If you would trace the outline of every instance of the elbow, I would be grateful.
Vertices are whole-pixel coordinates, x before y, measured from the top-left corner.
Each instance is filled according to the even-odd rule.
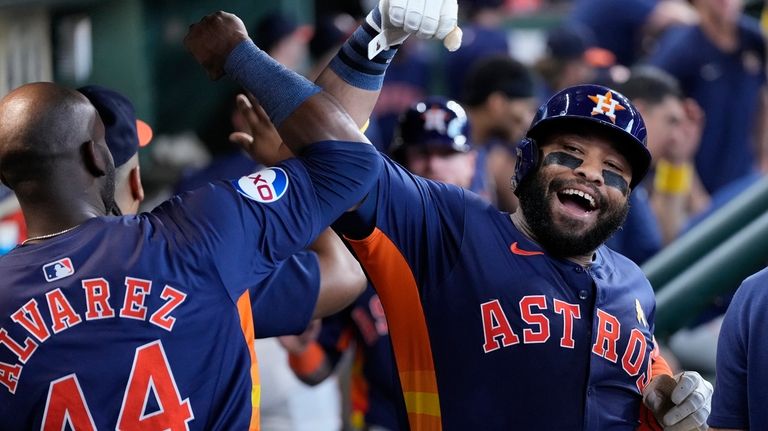
[[[348,306],[359,296],[363,293],[367,286],[367,280],[363,271],[358,262],[351,255],[343,260],[343,264],[338,262],[333,275],[323,275],[318,299],[313,318],[320,318],[329,316],[342,310]]]

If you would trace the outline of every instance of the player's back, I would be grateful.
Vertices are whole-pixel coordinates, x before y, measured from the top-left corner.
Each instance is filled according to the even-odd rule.
[[[240,301],[225,288],[220,271],[204,249],[187,246],[200,241],[185,237],[184,226],[171,226],[173,219],[147,214],[135,217],[102,217],[91,219],[73,231],[32,246],[19,247],[0,261],[0,316],[11,316],[0,321],[0,430],[41,429],[78,429],[124,429],[129,430],[192,429],[248,429],[252,417],[251,400],[259,382],[252,382],[252,333],[246,334],[251,318],[241,320],[238,310],[250,316],[247,292]]]

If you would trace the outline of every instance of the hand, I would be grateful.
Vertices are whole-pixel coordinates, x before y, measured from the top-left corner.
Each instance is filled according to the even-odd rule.
[[[695,100],[688,98],[683,101],[685,117],[678,126],[679,139],[675,141],[675,145],[670,145],[666,148],[663,157],[667,159],[673,164],[692,163],[699,146],[703,130],[705,119],[705,115],[703,110]]]
[[[278,340],[282,346],[286,349],[286,351],[292,354],[302,354],[312,342],[316,341],[322,326],[321,324],[321,320],[316,319],[311,321],[308,326],[302,334],[298,335],[282,336],[278,337]]]
[[[236,15],[219,11],[204,17],[196,24],[192,24],[184,40],[184,45],[204,68],[213,81],[224,75],[224,65],[229,54],[239,43],[248,38],[247,31],[242,21]]]
[[[256,161],[266,166],[272,166],[284,160],[294,156],[288,147],[283,144],[280,136],[266,113],[253,96],[240,94],[236,100],[238,112],[245,120],[249,130],[233,132],[229,137],[230,141],[239,145]]]
[[[370,60],[382,51],[399,44],[403,43],[408,36],[415,33],[418,37],[426,39],[435,38],[442,40],[446,48],[451,51],[455,51],[460,47],[462,34],[461,29],[457,26],[458,0],[381,0],[377,6],[380,17],[380,24],[376,19],[375,9],[365,19],[372,27],[380,32],[368,45],[368,56]]]
[[[713,389],[711,384],[700,376],[699,372],[685,371],[674,376],[662,375],[653,378],[644,391],[643,396],[644,404],[649,408],[666,431],[708,430],[706,422],[710,412]]]

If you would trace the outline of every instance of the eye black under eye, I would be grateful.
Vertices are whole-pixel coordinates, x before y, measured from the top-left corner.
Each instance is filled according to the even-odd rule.
[[[622,194],[626,195],[629,189],[629,186],[626,180],[620,175],[614,172],[606,170],[603,170],[603,177],[605,185],[618,189]]]

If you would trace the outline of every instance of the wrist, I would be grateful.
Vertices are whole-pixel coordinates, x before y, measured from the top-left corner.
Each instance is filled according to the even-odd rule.
[[[687,193],[691,191],[694,168],[691,163],[678,163],[676,164],[664,159],[660,159],[657,163],[654,179],[654,190],[658,192],[678,195]]]
[[[394,46],[382,51],[372,59],[368,59],[368,44],[382,31],[381,24],[381,16],[377,8],[370,13],[366,19],[347,40],[336,55],[331,61],[329,67],[345,82],[355,87],[366,90],[377,91],[382,87],[385,73],[392,59],[396,53],[399,45]]]
[[[254,95],[275,126],[279,128],[283,121],[288,117],[308,98],[320,92],[320,88],[303,77],[274,60],[265,52],[259,49],[251,40],[247,39],[240,42],[229,54],[225,63],[225,71],[233,79],[239,83]]]

